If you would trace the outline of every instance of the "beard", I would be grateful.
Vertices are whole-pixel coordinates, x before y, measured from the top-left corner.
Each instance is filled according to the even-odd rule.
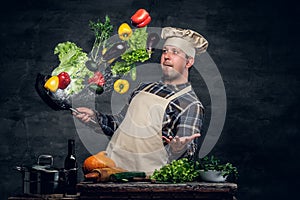
[[[181,74],[172,67],[168,66],[162,66],[162,79],[166,81],[173,81],[181,78],[182,74]]]

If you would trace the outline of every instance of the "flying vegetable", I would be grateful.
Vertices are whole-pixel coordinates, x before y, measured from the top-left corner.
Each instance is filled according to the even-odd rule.
[[[118,34],[120,39],[125,41],[129,39],[130,38],[132,34],[132,30],[128,24],[127,23],[123,23],[119,26],[118,30]]]
[[[59,80],[58,76],[53,76],[51,77],[45,82],[44,87],[45,88],[51,91],[52,92],[56,92],[58,88],[59,84]]]
[[[52,92],[56,92],[58,88],[59,89],[65,89],[70,84],[71,80],[69,74],[66,72],[62,72],[55,76],[55,75],[51,77],[45,82],[44,87]]]
[[[115,43],[112,47],[107,50],[103,56],[103,60],[106,61],[110,61],[112,59],[118,58],[120,56],[126,51],[126,47],[124,43],[120,42],[121,43]]]
[[[98,71],[94,73],[94,76],[89,79],[88,80],[89,86],[88,86],[90,90],[94,91],[97,94],[102,94],[104,90],[103,91],[103,87],[105,83],[105,79],[102,73]]]
[[[58,88],[60,89],[64,89],[70,84],[71,80],[69,74],[66,72],[62,72],[57,75],[59,80]]]
[[[146,45],[147,49],[147,51],[152,51],[152,49],[154,49],[159,42],[160,40],[160,38],[158,34],[153,32],[154,33],[150,33],[148,36]]]
[[[131,21],[132,25],[136,26],[137,28],[141,28],[146,26],[151,22],[151,18],[148,12],[144,9],[139,9],[133,16],[132,14]]]
[[[114,84],[114,89],[117,93],[122,94],[126,93],[128,90],[130,86],[129,82],[127,80],[123,79],[118,79]]]

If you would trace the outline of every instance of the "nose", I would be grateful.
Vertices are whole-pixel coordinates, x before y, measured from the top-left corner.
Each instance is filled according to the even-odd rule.
[[[165,60],[169,60],[171,56],[169,51],[167,51],[163,53],[162,56]]]

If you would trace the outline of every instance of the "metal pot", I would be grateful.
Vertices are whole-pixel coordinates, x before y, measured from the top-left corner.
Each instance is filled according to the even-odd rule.
[[[61,171],[53,167],[53,157],[50,155],[39,155],[37,165],[34,165],[30,167],[24,166],[18,166],[14,168],[22,173],[23,183],[23,193],[26,194],[46,194],[57,193],[59,190]]]

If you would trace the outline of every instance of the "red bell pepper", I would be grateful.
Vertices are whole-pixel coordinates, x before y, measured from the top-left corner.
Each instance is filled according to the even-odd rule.
[[[70,84],[71,80],[69,74],[66,72],[62,72],[57,75],[59,80],[58,88],[60,89],[64,89]]]
[[[140,28],[147,26],[151,21],[151,17],[149,16],[146,18],[147,19],[142,22],[136,25],[139,29]]]
[[[147,26],[150,22],[151,20],[151,18],[148,12],[144,9],[140,9],[133,15],[132,15],[131,19],[131,23],[135,26],[139,28]]]

